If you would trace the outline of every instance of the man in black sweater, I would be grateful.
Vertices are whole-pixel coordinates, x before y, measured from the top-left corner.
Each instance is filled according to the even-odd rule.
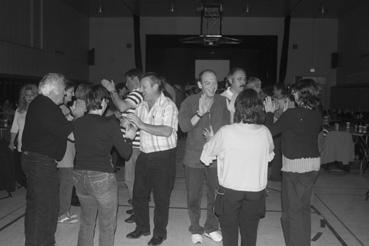
[[[66,149],[67,137],[72,131],[72,123],[67,121],[58,106],[63,100],[65,85],[65,77],[60,74],[51,73],[44,76],[39,84],[39,91],[40,95],[33,100],[29,107],[26,118],[22,141],[22,165],[26,175],[27,179],[26,215],[25,216],[25,246],[48,246],[55,245],[55,234],[57,225],[59,201],[59,180],[57,172],[56,162],[62,159]]]

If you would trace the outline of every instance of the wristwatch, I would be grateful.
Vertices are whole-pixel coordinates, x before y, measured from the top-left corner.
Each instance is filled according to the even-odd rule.
[[[198,111],[196,111],[195,115],[199,117],[200,118],[202,118],[203,115],[200,115]]]

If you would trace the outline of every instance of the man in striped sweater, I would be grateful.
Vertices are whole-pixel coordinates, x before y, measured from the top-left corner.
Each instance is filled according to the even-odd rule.
[[[135,110],[139,104],[143,101],[143,96],[139,89],[142,72],[137,69],[131,69],[125,73],[126,85],[129,92],[126,97],[122,99],[117,92],[114,82],[106,80],[102,80],[102,85],[111,93],[111,97],[114,103],[121,113],[121,130],[125,139],[126,137],[126,130],[132,127],[126,119],[128,114],[135,113]],[[129,197],[128,203],[132,203],[133,192],[133,188],[135,173],[135,164],[138,156],[140,152],[140,131],[138,130],[135,137],[132,141],[132,154],[130,159],[125,162],[125,183],[128,189],[128,193]],[[124,221],[128,223],[132,223],[135,221],[135,217],[132,209],[126,211],[127,213],[132,215]]]

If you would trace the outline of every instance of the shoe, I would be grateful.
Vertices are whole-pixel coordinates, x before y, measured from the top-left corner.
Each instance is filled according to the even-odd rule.
[[[58,221],[58,223],[64,223],[73,224],[78,222],[79,220],[76,218],[72,218],[70,217],[66,214],[59,216]]]
[[[153,236],[149,242],[148,243],[149,246],[154,246],[162,244],[163,241],[166,240],[166,236]]]
[[[135,221],[135,215],[134,214],[132,215],[123,221],[125,221],[127,223],[134,223]]]
[[[78,215],[76,214],[72,214],[71,212],[67,212],[66,214],[69,218],[73,219],[77,219],[78,217]]]
[[[146,236],[150,235],[150,232],[149,231],[145,232],[140,231],[136,229],[137,230],[135,230],[132,232],[126,235],[127,238],[132,239],[136,239],[142,236]]]
[[[216,242],[221,242],[222,240],[222,235],[218,232],[220,231],[214,231],[210,233],[204,233],[205,236],[211,239]]]
[[[191,239],[193,244],[202,244],[203,240],[203,238],[201,234],[192,234]]]
[[[132,209],[130,209],[126,211],[126,213],[131,215],[134,214],[134,210]]]

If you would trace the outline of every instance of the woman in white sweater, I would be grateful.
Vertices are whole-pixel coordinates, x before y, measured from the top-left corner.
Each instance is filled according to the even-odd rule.
[[[10,138],[9,147],[14,153],[14,165],[16,180],[20,185],[26,187],[26,178],[22,170],[20,158],[21,154],[22,142],[22,137],[25,121],[27,111],[28,107],[32,100],[36,97],[38,93],[38,89],[36,85],[32,84],[26,84],[21,88],[19,98],[18,106],[15,112],[13,121],[12,126],[10,132]]]
[[[215,212],[219,218],[223,236],[223,246],[238,246],[238,236],[239,230],[241,235],[241,245],[256,245],[257,234],[257,230],[260,218],[265,214],[265,190],[267,183],[267,174],[268,162],[272,160],[274,156],[274,147],[272,137],[270,131],[266,127],[259,123],[263,110],[262,102],[255,91],[251,89],[246,89],[238,95],[235,104],[235,108],[234,123],[223,127],[205,144],[201,157],[201,161],[208,166],[216,156],[217,160],[219,186],[220,185],[216,201]]]

